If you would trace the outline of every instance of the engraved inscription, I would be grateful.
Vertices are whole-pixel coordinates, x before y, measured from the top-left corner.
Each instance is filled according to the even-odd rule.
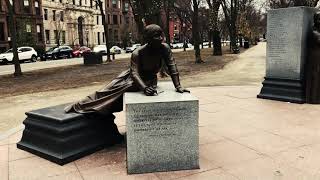
[[[168,108],[163,108],[161,109],[133,109],[129,116],[129,119],[131,119],[132,125],[131,125],[133,132],[137,134],[138,136],[140,132],[141,133],[145,136],[154,137],[162,137],[177,136],[181,134],[181,133],[178,126],[177,128],[177,122],[182,122],[184,117],[180,115],[183,114],[187,114],[182,112],[187,111],[187,108],[176,108],[172,109]]]
[[[273,10],[268,15],[268,33],[267,56],[267,76],[270,77],[282,78],[299,79],[300,77],[301,64],[302,42],[302,29],[304,24],[302,20],[303,12],[295,12],[283,10]]]

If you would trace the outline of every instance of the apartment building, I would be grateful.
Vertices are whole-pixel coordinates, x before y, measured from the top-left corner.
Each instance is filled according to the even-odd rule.
[[[83,46],[93,47],[96,45],[106,43],[101,13],[99,8],[94,0],[43,0],[43,13],[44,35],[47,48],[54,47],[58,45]],[[132,41],[135,39],[137,32],[135,25],[131,8],[127,0],[102,0],[107,23],[108,25],[109,41],[111,45],[123,45],[123,40]]]
[[[102,23],[102,19],[99,8],[95,2],[95,0],[43,0],[43,12],[44,32],[45,40],[47,48],[54,47],[58,45],[83,46],[87,46],[91,47],[97,44],[103,43],[105,40],[102,35],[104,31]]]
[[[37,49],[39,48],[43,48],[44,46],[43,28],[42,13],[41,9],[42,7],[42,0],[13,0],[14,12],[14,22],[17,30],[17,34],[16,34],[18,46],[31,46]],[[3,52],[11,47],[11,33],[10,35],[8,20],[9,20],[8,7],[5,0],[0,0],[0,52]]]

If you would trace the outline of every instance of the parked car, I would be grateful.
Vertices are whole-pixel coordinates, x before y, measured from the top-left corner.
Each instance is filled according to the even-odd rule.
[[[36,62],[38,55],[38,53],[33,49],[35,48],[29,47],[20,47],[16,50],[18,50],[18,56],[20,61],[22,62],[27,61]],[[11,64],[13,60],[13,51],[14,50],[10,49],[4,53],[0,54],[0,62],[5,63],[5,64],[10,62]]]
[[[183,43],[173,43],[172,45],[172,49],[179,49],[183,48]]]
[[[45,60],[50,59],[54,60],[62,58],[72,58],[73,56],[73,51],[71,47],[67,46],[60,46],[58,47],[53,47],[46,51],[47,52],[43,55],[42,59]]]
[[[93,52],[100,53],[104,54],[102,55],[107,55],[107,50],[106,45],[97,45],[93,48]]]
[[[110,53],[113,54],[121,54],[122,50],[121,48],[117,46],[113,46],[112,48],[111,46]]]
[[[140,44],[134,44],[130,47],[127,47],[126,49],[126,53],[130,53],[134,51],[136,49],[142,45]]]
[[[78,49],[73,50],[73,57],[79,57],[83,56],[83,53],[91,52],[91,49],[85,46],[83,46]]]

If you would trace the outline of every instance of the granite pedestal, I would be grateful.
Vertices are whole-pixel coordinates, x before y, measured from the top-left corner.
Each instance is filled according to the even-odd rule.
[[[114,117],[113,115],[108,116],[86,115],[74,113],[70,113],[66,114],[63,109],[66,105],[57,106],[31,111],[26,113],[27,117],[23,122],[25,127],[21,141],[17,145],[18,148],[32,153],[58,164],[62,165],[77,159],[101,149],[107,146],[115,143],[118,133],[116,125],[113,123]]]
[[[315,12],[315,8],[301,7],[294,7],[292,8],[283,8],[269,11],[267,19],[267,51],[266,74],[265,80],[258,98],[262,98],[297,103],[305,103],[305,67],[307,55],[307,40],[312,28],[313,16]]]
[[[164,82],[159,84],[158,92],[159,96],[145,96],[142,92],[130,93],[125,93],[124,99],[126,111],[127,143],[127,168],[129,174],[154,172],[159,171],[165,171],[182,170],[195,169],[199,168],[199,132],[198,127],[199,107],[197,98],[188,93],[177,93],[171,82]]]

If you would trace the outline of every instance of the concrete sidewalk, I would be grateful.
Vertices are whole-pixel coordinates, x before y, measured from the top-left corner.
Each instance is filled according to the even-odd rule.
[[[126,148],[124,144],[105,149],[64,166],[60,166],[26,152],[17,149],[16,144],[21,138],[22,130],[0,141],[0,179],[21,180],[45,179],[56,180],[125,179],[144,179],[148,180],[186,179],[234,180],[232,179],[251,180],[308,180],[320,179],[319,169],[320,151],[320,106],[314,105],[303,105],[258,99],[256,97],[260,90],[260,86],[223,86],[219,87],[205,87],[191,88],[192,93],[200,99],[200,117],[199,121],[200,139],[200,170],[153,173],[138,175],[126,175]],[[117,114],[116,122],[123,134],[125,131],[125,125],[124,112]],[[48,105],[52,105],[53,94],[51,99],[47,99]],[[53,102],[58,103],[64,101],[59,98]],[[80,93],[86,91],[92,89],[79,89]]]

